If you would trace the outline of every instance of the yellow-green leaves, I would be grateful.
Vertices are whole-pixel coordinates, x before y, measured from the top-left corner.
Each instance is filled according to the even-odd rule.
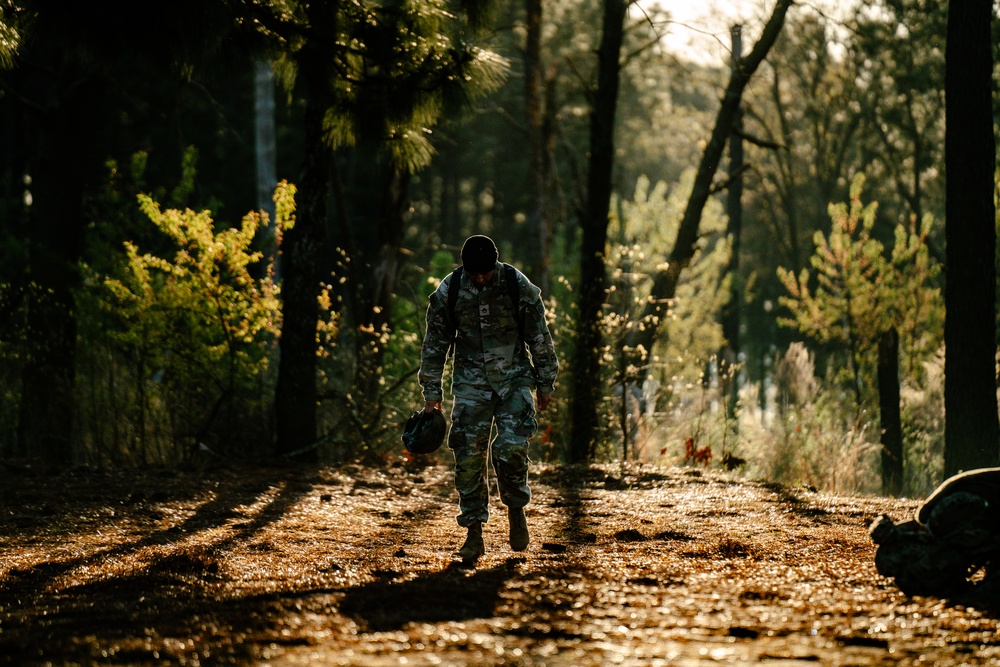
[[[277,287],[261,252],[254,249],[255,238],[268,221],[255,211],[245,216],[238,227],[218,230],[208,211],[162,209],[151,197],[139,196],[139,205],[150,221],[172,240],[173,256],[144,255],[134,243],[125,243],[126,261],[122,277],[106,279],[110,304],[121,318],[122,328],[118,334],[120,341],[142,352],[143,357],[177,383],[193,382],[225,392],[234,391],[234,384],[249,381],[266,368],[281,321]],[[282,182],[275,195],[278,227],[287,228],[294,221],[294,187]]]
[[[293,227],[295,222],[295,196],[297,192],[295,185],[283,180],[278,184],[273,197],[275,205],[275,224],[279,232],[287,231]]]
[[[12,66],[14,57],[20,45],[21,40],[20,35],[15,25],[4,15],[0,15],[0,67],[4,68],[8,68]]]

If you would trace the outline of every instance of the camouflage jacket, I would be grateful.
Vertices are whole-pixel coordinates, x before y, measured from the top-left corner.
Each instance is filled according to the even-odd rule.
[[[488,400],[494,392],[504,398],[513,389],[528,386],[544,393],[552,393],[558,369],[558,363],[551,336],[546,323],[544,305],[538,288],[519,272],[515,274],[520,284],[519,308],[523,314],[523,340],[506,283],[507,275],[499,262],[493,277],[481,290],[463,272],[454,314],[456,335],[452,377],[452,391],[455,396]],[[441,400],[444,366],[451,343],[452,328],[448,311],[448,290],[453,274],[449,274],[430,297],[426,315],[426,330],[421,353],[421,364],[418,378],[426,401]]]

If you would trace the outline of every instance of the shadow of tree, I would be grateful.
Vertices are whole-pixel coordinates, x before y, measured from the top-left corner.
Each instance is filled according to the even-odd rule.
[[[604,471],[585,465],[564,465],[542,471],[539,475],[539,482],[557,488],[562,499],[553,504],[553,507],[562,508],[564,517],[562,533],[574,543],[593,543],[597,538],[588,522],[582,495],[585,488],[594,486],[606,478]]]
[[[270,524],[277,521],[304,496],[310,492],[314,483],[313,472],[289,468],[277,471],[274,480],[264,484],[249,486],[240,482],[238,478],[228,479],[213,488],[214,498],[199,506],[193,514],[178,525],[152,532],[140,539],[76,557],[42,562],[30,568],[10,570],[0,583],[0,593],[12,593],[33,598],[49,587],[52,581],[77,569],[101,563],[110,559],[124,559],[149,546],[161,546],[175,543],[197,532],[208,531],[222,526],[238,515],[237,508],[257,503],[265,494],[274,493],[273,497],[247,521],[241,524],[233,534],[215,544],[213,550],[220,550],[240,541],[244,541]],[[71,540],[78,527],[71,519],[49,529],[56,534],[63,532],[66,540]],[[203,480],[206,492],[210,485],[207,480]],[[167,496],[160,501],[168,502],[174,498]],[[185,490],[180,494],[187,497],[191,491]],[[148,567],[156,568],[155,562]]]
[[[31,608],[23,613],[9,614],[0,641],[0,664],[189,664],[190,649],[197,644],[212,647],[213,664],[251,664],[259,661],[259,637],[267,638],[265,644],[302,644],[302,637],[282,638],[277,629],[299,599],[336,593],[335,589],[315,588],[299,592],[285,591],[220,599],[206,589],[205,582],[216,578],[213,558],[196,555],[162,558],[144,571],[69,587],[32,601]],[[93,652],[102,647],[109,653],[102,658]],[[163,642],[162,638],[177,638],[174,642]]]
[[[31,664],[53,655],[77,664],[89,664],[95,659],[88,644],[78,638],[89,633],[107,645],[120,647],[113,662],[152,664],[165,657],[141,646],[142,628],[156,627],[159,635],[185,637],[216,634],[216,644],[225,646],[223,653],[236,660],[253,658],[251,645],[244,646],[228,637],[236,627],[245,632],[265,631],[274,623],[275,612],[259,601],[235,599],[222,602],[206,592],[204,583],[219,579],[220,563],[228,551],[276,522],[313,490],[317,477],[313,469],[286,468],[275,470],[272,478],[249,482],[236,475],[201,478],[186,486],[167,487],[172,492],[156,494],[155,503],[189,500],[211,491],[213,496],[177,525],[154,531],[138,539],[66,559],[56,555],[31,567],[10,569],[0,580],[0,608],[6,620],[0,636],[0,664]],[[236,518],[226,537],[200,545],[144,556],[116,575],[102,580],[58,583],[61,579],[110,562],[126,562],[148,547],[177,544],[193,536],[222,527]],[[64,521],[40,528],[71,541],[79,528],[70,513]],[[121,507],[121,502],[104,490],[95,493],[94,506]],[[43,644],[25,639],[41,635],[48,637]],[[139,487],[132,494],[149,496],[150,492]],[[3,604],[3,600],[18,600],[16,605]]]
[[[340,613],[354,619],[364,630],[376,632],[398,630],[408,623],[435,623],[493,617],[501,590],[520,559],[510,559],[506,564],[487,569],[471,569],[454,562],[442,571],[423,574],[406,581],[377,580],[348,590],[340,605]]]

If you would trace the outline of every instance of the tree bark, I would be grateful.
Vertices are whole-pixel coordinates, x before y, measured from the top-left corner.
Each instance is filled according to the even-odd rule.
[[[387,340],[393,326],[393,296],[395,292],[395,282],[399,274],[405,215],[409,207],[411,174],[405,168],[389,166],[385,175],[378,211],[359,217],[360,221],[376,219],[377,228],[374,237],[359,233],[354,236],[370,239],[369,243],[358,243],[360,258],[354,258],[360,266],[353,266],[353,282],[358,292],[353,320],[358,322],[356,343],[357,365],[352,394],[354,401],[347,407],[356,413],[361,429],[361,448],[374,444],[371,435],[378,425],[382,410],[384,392],[381,384]]]
[[[878,380],[881,428],[880,442],[882,446],[882,493],[887,496],[900,496],[903,488],[903,441],[901,419],[898,357],[899,353],[899,336],[894,328],[883,333],[878,346]]]
[[[331,153],[323,138],[322,122],[324,110],[318,100],[310,100],[305,111],[306,144],[307,148],[300,181],[298,214],[294,226],[285,232],[282,247],[283,283],[282,329],[279,343],[280,359],[275,399],[277,444],[276,453],[280,456],[298,455],[303,460],[317,460],[318,454],[314,446],[317,438],[317,380],[316,333],[319,311],[317,297],[321,280],[328,214],[327,209]]]
[[[531,274],[545,297],[550,294],[549,275],[548,276],[550,231],[547,209],[547,193],[546,152],[542,84],[541,41],[543,8],[541,0],[526,0],[526,40],[524,62],[526,124],[529,136],[530,156],[528,173],[531,202],[529,213],[529,224],[534,238]]]
[[[996,388],[996,297],[994,177],[996,166],[991,90],[992,63],[991,40],[992,0],[966,0],[949,3],[945,85],[946,91],[946,231],[945,412],[945,476],[965,470],[996,465],[1000,456],[1000,426],[998,422]]]
[[[728,223],[727,234],[730,240],[731,252],[727,273],[731,279],[730,297],[721,314],[722,331],[725,342],[721,355],[721,374],[728,379],[728,389],[726,400],[727,416],[732,419],[735,415],[739,392],[736,372],[740,348],[740,306],[743,298],[740,274],[740,244],[742,232],[743,153],[742,114],[741,105],[737,109],[729,139],[729,183],[727,201]],[[742,48],[742,27],[737,25],[732,28],[732,67],[734,72],[741,68]]]
[[[100,80],[63,62],[58,80],[36,80],[32,98],[55,101],[51,107],[28,112],[34,153],[28,165],[32,198],[27,229],[29,257],[28,328],[30,339],[24,368],[16,453],[60,466],[72,462],[74,453],[75,375],[77,320],[74,291],[78,285],[86,225],[84,202],[89,177],[100,171],[97,149],[105,92]]]
[[[656,273],[648,302],[643,310],[642,319],[655,324],[637,330],[630,341],[630,348],[640,347],[648,352],[651,351],[656,340],[670,301],[674,298],[681,274],[694,257],[702,212],[711,192],[713,178],[740,107],[743,90],[775,42],[782,28],[787,11],[794,0],[779,0],[765,26],[761,36],[748,56],[741,60],[741,67],[733,70],[722,101],[711,136],[700,161],[690,197],[687,203],[674,245],[666,267]]]
[[[600,361],[603,345],[600,320],[604,300],[606,277],[605,258],[614,151],[614,131],[620,72],[619,62],[627,7],[627,0],[605,0],[601,43],[598,55],[598,83],[590,119],[590,152],[586,209],[580,225],[582,233],[577,336],[573,367],[572,427],[568,457],[571,462],[584,462],[591,458],[598,435],[598,402],[601,394]]]

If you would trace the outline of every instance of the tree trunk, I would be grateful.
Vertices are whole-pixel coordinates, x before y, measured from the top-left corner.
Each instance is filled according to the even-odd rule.
[[[547,194],[546,151],[542,87],[541,40],[543,7],[541,0],[526,0],[526,40],[524,62],[526,124],[529,136],[530,156],[528,174],[531,203],[529,213],[529,223],[534,241],[531,245],[533,250],[531,274],[545,297],[550,294],[550,289],[548,272],[550,231],[547,210]]]
[[[600,321],[606,283],[605,251],[608,223],[608,214],[612,189],[613,143],[620,70],[619,62],[627,5],[626,0],[605,0],[601,43],[599,48],[598,83],[590,119],[590,151],[587,204],[581,224],[581,255],[577,336],[573,365],[572,406],[572,428],[568,456],[571,462],[589,461],[598,437],[598,406],[602,385],[598,380],[601,374],[600,360],[603,346]]]
[[[353,281],[359,292],[355,316],[358,326],[356,375],[352,395],[355,401],[348,408],[356,411],[362,430],[362,448],[371,445],[371,434],[378,426],[382,411],[383,397],[382,381],[386,342],[392,330],[393,297],[396,279],[399,275],[401,246],[404,233],[404,217],[409,205],[410,173],[403,168],[389,167],[385,179],[378,211],[360,219],[367,220],[376,219],[377,227],[373,246],[363,248],[360,252],[366,259],[354,268]]]
[[[254,123],[255,133],[254,137],[256,176],[257,208],[268,213],[271,224],[267,229],[267,237],[265,245],[268,258],[273,260],[277,249],[275,245],[276,229],[274,225],[275,217],[275,208],[273,196],[277,183],[275,114],[275,84],[273,71],[270,62],[257,62],[254,66]],[[275,277],[280,280],[280,272],[276,271]]]
[[[880,441],[882,448],[882,493],[887,496],[898,496],[902,493],[903,483],[903,441],[901,420],[899,374],[899,336],[894,328],[883,333],[878,346],[878,379],[881,431]]]
[[[727,273],[731,279],[730,297],[722,312],[721,319],[722,331],[725,342],[721,355],[720,375],[727,379],[728,390],[726,400],[727,416],[731,419],[735,416],[739,392],[737,377],[737,368],[740,346],[740,308],[743,298],[740,274],[740,244],[742,229],[743,154],[742,117],[741,106],[738,106],[729,139],[729,184],[727,201],[728,223],[727,233],[731,246],[731,254]],[[738,71],[741,66],[742,42],[741,26],[737,25],[732,28],[733,72]]]
[[[277,184],[276,166],[275,93],[274,75],[270,62],[255,62],[254,114],[257,205],[258,209],[268,212],[273,223],[274,212],[273,194]]]
[[[945,414],[945,476],[965,470],[997,465],[1000,450],[996,390],[996,296],[994,178],[996,165],[991,92],[992,59],[991,46],[992,0],[969,0],[949,3],[946,61],[946,231]]]
[[[742,92],[779,35],[787,11],[794,0],[779,0],[776,5],[758,41],[749,55],[741,61],[741,67],[733,71],[725,92],[710,139],[700,161],[693,186],[667,266],[655,275],[650,297],[642,314],[642,320],[655,323],[637,331],[630,342],[631,349],[640,346],[647,351],[652,350],[669,303],[674,298],[681,274],[694,257],[702,212],[712,189],[713,176],[718,166],[727,140],[741,104]]]
[[[54,108],[29,114],[36,133],[31,138],[35,146],[35,154],[28,166],[33,202],[29,210],[28,238],[30,287],[27,292],[29,348],[24,369],[18,432],[17,453],[59,465],[71,463],[73,455],[75,404],[74,395],[77,327],[74,291],[79,282],[79,263],[82,257],[85,228],[84,199],[88,178],[99,171],[96,148],[104,91],[96,79],[71,69],[60,73],[71,83],[42,83],[37,91],[44,99],[59,100]]]
[[[321,280],[328,213],[327,206],[331,153],[323,138],[322,120],[324,111],[319,101],[309,101],[305,113],[306,143],[307,150],[298,191],[299,197],[298,213],[294,226],[285,232],[282,246],[283,272],[282,291],[283,301],[279,367],[275,401],[276,405],[277,454],[287,456],[297,453],[304,460],[315,460],[319,456],[314,447],[317,437],[317,381],[316,332],[319,310],[317,298]]]

